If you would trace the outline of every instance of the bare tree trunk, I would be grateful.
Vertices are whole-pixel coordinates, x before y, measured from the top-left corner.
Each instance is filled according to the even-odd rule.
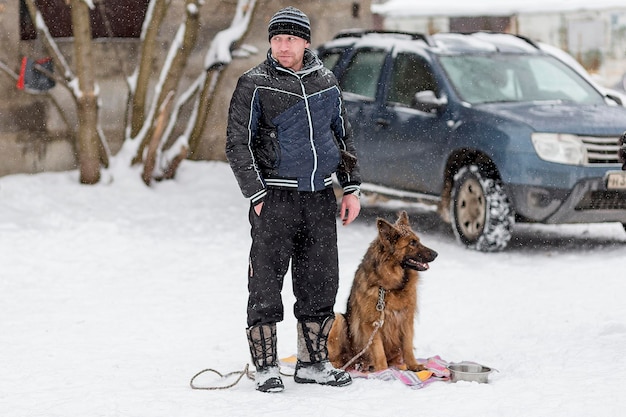
[[[95,90],[94,65],[92,53],[92,40],[89,13],[89,8],[86,2],[82,0],[71,0],[70,4],[74,38],[74,55],[79,84],[80,93],[77,98],[78,125],[78,144],[80,167],[80,183],[95,184],[100,180],[100,157],[101,147],[97,129],[98,121],[98,111],[97,98]]]
[[[189,138],[189,156],[192,158],[200,143],[201,137],[204,130],[215,94],[214,95],[215,89],[224,66],[220,65],[213,68],[207,72],[205,81],[198,100],[198,115]]]
[[[64,78],[58,83],[69,90],[77,106],[77,112],[79,120],[78,133],[72,132],[72,135],[77,137],[78,158],[80,171],[80,182],[87,184],[94,184],[99,181],[101,163],[108,164],[107,150],[98,131],[98,106],[95,91],[95,83],[92,51],[89,7],[84,0],[72,0],[68,2],[71,12],[74,40],[74,55],[78,76],[75,75],[54,41],[40,13],[35,4],[35,0],[25,0],[30,16],[47,51],[53,58],[55,65]]]
[[[131,104],[130,138],[135,138],[141,130],[145,120],[146,98],[152,72],[152,62],[155,52],[157,35],[169,6],[170,0],[153,0],[149,6],[151,19],[152,20],[144,22],[144,28],[142,31],[143,40],[141,44],[141,54],[135,83],[129,90],[132,95]]]
[[[144,162],[144,168],[142,178],[145,184],[149,186],[152,180],[155,167],[157,162],[158,150],[162,136],[166,126],[167,115],[170,112],[174,94],[174,91],[171,91],[166,98],[159,111],[151,138],[147,146],[146,156]]]
[[[230,52],[225,56],[223,51],[219,52],[219,46],[212,44],[206,58],[205,63],[209,64],[200,93],[197,106],[197,116],[188,140],[189,144],[189,149],[188,156],[192,157],[199,147],[202,134],[205,128],[213,101],[215,97],[215,92],[222,73],[229,63],[232,57]],[[232,45],[238,43],[242,40],[249,29],[250,21],[254,15],[257,0],[238,0],[237,10],[229,28],[219,33],[213,41],[215,43],[216,39],[223,36],[229,40],[228,45]]]
[[[186,0],[186,19],[182,36],[182,40],[176,39],[174,41],[178,49],[173,48],[169,53],[174,53],[172,57],[168,53],[168,61],[170,57],[172,62],[166,63],[162,72],[165,76],[164,80],[158,91],[158,96],[155,103],[155,109],[160,108],[170,91],[176,91],[179,82],[181,78],[189,56],[196,43],[199,26],[199,0]],[[154,127],[150,126],[147,134],[143,136],[142,141],[132,162],[134,164],[141,162],[144,149],[152,138]],[[151,126],[154,120],[145,120],[144,125],[149,122]],[[196,7],[188,7],[192,5]]]

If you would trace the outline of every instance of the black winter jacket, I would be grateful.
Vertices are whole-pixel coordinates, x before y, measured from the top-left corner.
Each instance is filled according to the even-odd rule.
[[[313,52],[306,49],[303,70],[296,72],[282,67],[268,52],[266,60],[241,76],[231,99],[227,131],[226,155],[244,196],[251,199],[253,205],[263,200],[268,186],[289,187],[302,191],[317,191],[332,185],[331,175],[335,173],[345,195],[357,191],[361,182],[349,123],[347,119],[341,93],[334,74],[326,68]]]

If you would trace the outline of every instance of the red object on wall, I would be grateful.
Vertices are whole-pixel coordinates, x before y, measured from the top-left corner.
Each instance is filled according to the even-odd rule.
[[[16,87],[21,90],[26,90],[32,92],[41,92],[46,91],[55,86],[55,80],[49,77],[47,73],[52,73],[54,68],[52,58],[48,57],[36,60],[33,60],[27,57],[23,57]]]

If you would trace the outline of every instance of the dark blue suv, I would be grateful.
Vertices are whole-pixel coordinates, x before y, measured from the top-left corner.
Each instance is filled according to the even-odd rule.
[[[626,129],[626,108],[619,105],[618,99],[605,96],[569,66],[528,39],[514,35],[479,32],[470,34],[447,33],[428,36],[419,34],[354,30],[340,33],[331,41],[317,48],[319,56],[336,75],[344,92],[344,98],[353,129],[364,182],[362,190],[437,203],[440,216],[451,224],[458,239],[468,247],[483,251],[498,251],[507,247],[515,222],[570,223],[620,222],[626,229],[626,175],[618,161],[619,137]]]

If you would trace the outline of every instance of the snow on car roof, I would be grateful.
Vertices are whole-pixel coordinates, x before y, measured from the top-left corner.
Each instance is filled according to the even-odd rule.
[[[533,42],[524,38],[509,34],[478,32],[469,34],[451,33],[440,33],[431,36],[442,49],[455,52],[470,51],[500,52],[503,53],[535,53],[539,50],[537,45]]]
[[[541,50],[536,43],[523,37],[507,34],[482,32],[468,33],[438,33],[430,36],[417,33],[375,31],[352,29],[350,31],[340,32],[334,40],[323,45],[326,49],[337,47],[344,47],[363,44],[384,49],[394,46],[412,50],[429,46],[443,53],[475,52],[526,53],[536,53]]]

